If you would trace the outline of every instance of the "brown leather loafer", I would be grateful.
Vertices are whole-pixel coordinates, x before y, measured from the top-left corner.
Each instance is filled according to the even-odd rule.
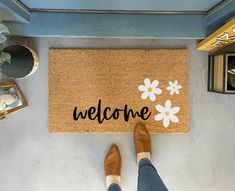
[[[122,167],[121,155],[117,145],[115,144],[113,144],[111,148],[109,150],[104,161],[104,166],[105,176],[112,175],[119,175],[120,177],[121,173],[121,165]]]
[[[150,152],[151,154],[151,139],[147,129],[146,128],[143,124],[139,123],[138,123],[135,128],[134,131],[134,142],[135,146],[136,154],[144,152]]]

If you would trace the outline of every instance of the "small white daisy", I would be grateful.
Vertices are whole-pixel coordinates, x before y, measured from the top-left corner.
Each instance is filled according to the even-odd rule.
[[[169,81],[169,86],[166,88],[169,92],[170,90],[170,95],[173,95],[174,93],[179,94],[179,90],[183,87],[182,86],[178,84],[178,80],[176,80],[175,82],[174,80],[174,84],[172,81]]]
[[[162,90],[158,88],[157,88],[159,84],[159,81],[157,80],[155,80],[151,83],[150,79],[146,78],[144,81],[144,84],[146,85],[140,85],[139,84],[138,89],[143,92],[141,96],[142,99],[144,100],[148,98],[149,96],[149,98],[152,102],[156,100],[156,98],[155,94],[158,95],[162,93]]]
[[[169,100],[168,99],[165,103],[165,107],[164,107],[161,105],[156,105],[156,110],[161,113],[156,115],[154,119],[157,121],[159,121],[163,120],[163,126],[166,128],[168,128],[170,124],[170,120],[171,121],[175,123],[178,123],[179,121],[178,117],[175,114],[179,112],[180,111],[180,107],[176,106],[177,107],[172,107],[171,101]]]

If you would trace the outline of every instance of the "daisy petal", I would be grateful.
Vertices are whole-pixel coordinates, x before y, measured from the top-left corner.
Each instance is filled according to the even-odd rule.
[[[156,115],[154,119],[157,121],[159,121],[163,119],[164,119],[164,115],[163,114],[159,114],[157,115]]]
[[[153,87],[157,87],[159,85],[159,81],[157,80],[155,80],[153,81],[151,86]]]
[[[152,102],[156,100],[156,97],[154,93],[150,93],[149,96],[149,98]]]
[[[171,121],[175,123],[178,123],[179,121],[178,117],[174,115],[171,115],[170,118]]]
[[[175,91],[174,90],[173,88],[170,92],[170,95],[173,95]]]
[[[151,86],[151,82],[149,78],[145,78],[144,82],[147,87]]]
[[[156,110],[160,112],[161,113],[165,112],[165,108],[164,107],[160,105],[156,105]]]
[[[176,106],[177,107],[173,107],[171,110],[171,113],[174,114],[178,113],[180,111],[180,107]]]
[[[168,112],[171,108],[171,101],[169,100],[168,99],[165,103],[165,108]]]
[[[177,86],[178,84],[178,80],[174,81],[174,86]]]
[[[165,117],[163,121],[163,124],[165,128],[169,128],[168,127],[170,123],[170,119],[167,117]]]
[[[175,89],[175,93],[178,94],[179,94],[179,90],[177,89]]]
[[[142,99],[144,100],[148,98],[148,93],[147,92],[143,92],[141,96]]]
[[[169,85],[166,89],[169,91],[172,89]]]
[[[143,85],[139,85],[138,88],[140,91],[146,91],[147,89],[147,87]]]
[[[169,81],[169,84],[171,87],[174,86],[173,82],[171,81]]]
[[[153,89],[153,93],[158,95],[162,93],[162,90],[158,88],[154,88],[156,89]]]
[[[180,89],[183,87],[180,85],[178,85],[177,88]]]

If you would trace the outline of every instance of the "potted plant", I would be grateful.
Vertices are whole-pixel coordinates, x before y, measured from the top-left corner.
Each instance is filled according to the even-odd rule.
[[[229,75],[229,83],[235,90],[235,69],[232,69],[228,71]]]
[[[15,112],[27,106],[27,104],[24,98],[17,85],[14,81],[9,79],[4,73],[3,66],[6,65],[10,65],[11,63],[11,54],[8,52],[4,51],[3,45],[4,43],[7,39],[5,35],[9,33],[9,31],[7,27],[1,22],[0,23],[0,119],[4,119],[8,114]]]
[[[4,43],[7,39],[5,35],[6,34],[10,33],[9,32],[8,28],[0,21],[0,78],[3,74],[2,73],[2,65],[5,63],[10,63],[10,61],[11,57],[9,53],[3,51],[3,45]]]
[[[10,78],[18,79],[27,77],[34,73],[37,69],[39,65],[39,59],[37,53],[30,48],[24,45],[15,44],[9,46],[3,47],[3,45],[7,38],[4,34],[8,34],[9,32],[8,28],[1,22],[0,23],[0,68],[2,73],[3,73]]]
[[[230,89],[234,91],[235,89],[235,57],[234,55],[229,57],[228,58],[228,74],[227,78],[228,84],[230,87]]]

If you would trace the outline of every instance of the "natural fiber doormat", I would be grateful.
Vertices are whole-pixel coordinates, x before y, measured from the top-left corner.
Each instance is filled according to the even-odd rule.
[[[140,50],[134,49],[130,50],[122,49],[116,50],[104,49],[50,49],[49,54],[49,131],[53,133],[132,133],[136,123],[141,122],[145,124],[151,133],[187,133],[189,125],[188,102],[188,51],[184,49],[162,49]]]

